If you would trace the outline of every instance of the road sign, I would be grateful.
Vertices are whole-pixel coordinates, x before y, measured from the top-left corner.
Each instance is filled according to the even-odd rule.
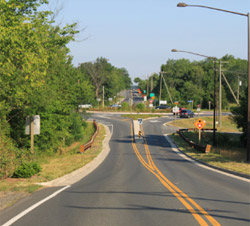
[[[206,124],[205,121],[203,121],[200,117],[194,124],[197,128],[197,129],[201,130]]]
[[[150,97],[154,97],[156,95],[154,93],[150,93]]]
[[[167,103],[167,101],[165,100],[160,100],[159,102],[160,106],[162,103],[162,105],[166,105]]]
[[[173,113],[179,113],[179,108],[180,107],[177,106],[173,107]]]
[[[142,118],[139,118],[138,120],[138,124],[141,125],[143,124],[143,122]]]
[[[26,135],[30,135],[31,133],[31,121],[33,121],[33,135],[39,135],[40,133],[40,117],[39,115],[35,115],[33,116],[27,116],[26,118],[25,129],[25,133]]]

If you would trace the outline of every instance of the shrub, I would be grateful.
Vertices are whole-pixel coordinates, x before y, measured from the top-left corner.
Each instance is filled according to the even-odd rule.
[[[10,139],[5,136],[1,134],[0,135],[0,179],[5,178],[6,178],[12,175],[14,171],[15,165],[14,161],[16,157],[15,154],[16,149],[14,145],[12,143]]]
[[[136,105],[136,107],[139,111],[143,111],[145,109],[145,105],[142,103],[140,103]]]
[[[129,110],[129,103],[125,102],[123,102],[121,106],[121,109],[124,110]]]
[[[15,171],[13,175],[14,178],[29,178],[34,175],[40,172],[42,168],[41,167],[38,163],[34,162],[23,162]]]

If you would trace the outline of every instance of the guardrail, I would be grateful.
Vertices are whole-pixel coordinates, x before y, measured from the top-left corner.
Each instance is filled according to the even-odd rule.
[[[93,120],[93,123],[95,127],[95,131],[93,135],[92,135],[90,139],[86,144],[82,145],[80,145],[80,152],[82,153],[92,146],[93,143],[96,136],[97,136],[99,129],[95,120]]]
[[[183,133],[184,132],[198,130],[194,128],[190,128],[192,129],[181,129],[177,130],[177,133],[192,147],[200,151],[205,153],[209,153],[211,149],[211,145],[207,144],[205,146],[203,145],[197,144],[192,141],[191,141],[186,137],[185,136]],[[200,129],[203,131],[205,130],[210,131],[212,130],[213,132],[213,129]]]

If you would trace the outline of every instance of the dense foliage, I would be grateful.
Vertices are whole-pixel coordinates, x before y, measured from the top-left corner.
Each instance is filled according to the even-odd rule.
[[[106,95],[107,97],[116,95],[119,91],[128,87],[131,83],[128,73],[125,69],[116,68],[109,63],[103,58],[98,58],[95,64],[98,68],[98,75],[101,81],[97,84],[88,67],[83,70],[73,66],[72,61],[67,44],[74,40],[74,36],[79,32],[76,29],[76,24],[66,25],[64,28],[57,25],[49,18],[53,18],[53,13],[49,11],[39,11],[39,6],[49,3],[45,0],[0,0],[0,7],[1,14],[0,21],[0,130],[0,177],[4,177],[9,176],[11,171],[22,163],[16,158],[24,158],[20,151],[26,153],[25,149],[30,149],[30,137],[24,133],[25,129],[25,120],[28,115],[40,115],[41,121],[41,130],[40,135],[35,136],[35,153],[54,154],[61,145],[68,145],[84,136],[83,131],[84,122],[78,112],[78,105],[85,103],[94,103],[96,98],[100,94],[96,90],[102,85],[106,86]],[[24,160],[29,160],[26,154]]]
[[[214,78],[214,63],[210,60],[196,61],[192,62],[186,59],[174,60],[169,59],[165,64],[161,65],[161,72],[163,72],[161,100],[167,100],[171,106],[171,101],[178,101],[183,106],[188,106],[188,101],[193,100],[195,109],[199,103],[202,108],[209,108],[209,101],[211,101],[211,109],[213,106]],[[222,70],[236,97],[238,89],[239,87],[239,100],[245,95],[243,91],[247,86],[247,60],[235,59],[233,56],[227,55],[221,59],[220,58],[216,64],[216,94],[218,98],[219,83],[219,60],[227,63],[222,64]],[[155,93],[156,99],[158,99],[160,94],[160,74],[154,74],[145,80],[138,78],[134,80],[142,90],[147,90],[150,92],[153,88],[152,92]],[[234,98],[222,74],[222,108],[228,108],[230,103],[236,103]],[[241,87],[237,86],[241,80]],[[151,88],[152,80],[153,78],[153,87]]]

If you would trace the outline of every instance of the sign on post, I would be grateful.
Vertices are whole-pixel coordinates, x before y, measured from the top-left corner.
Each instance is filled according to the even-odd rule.
[[[199,132],[199,143],[201,139],[201,129],[206,125],[205,121],[204,121],[200,118],[194,123],[197,128],[198,128]]]
[[[38,115],[34,115],[36,116],[28,116],[26,117],[25,130],[25,134],[30,135],[31,139],[30,138],[31,142],[31,153],[34,154],[34,135],[39,135],[40,133],[40,116]]]
[[[25,133],[26,135],[30,135],[31,133],[31,123],[33,120],[33,135],[39,135],[40,133],[40,116],[38,115],[34,115],[36,116],[27,116],[26,118],[25,129]]]
[[[160,100],[159,102],[160,106],[162,103],[162,105],[166,105],[167,103],[167,101],[165,100]]]
[[[205,121],[204,121],[200,118],[194,123],[197,128],[198,129],[200,130],[206,125]]]
[[[179,108],[180,107],[177,106],[173,107],[173,113],[179,113]]]
[[[141,125],[143,124],[143,122],[142,118],[139,118],[138,120],[138,124]]]

